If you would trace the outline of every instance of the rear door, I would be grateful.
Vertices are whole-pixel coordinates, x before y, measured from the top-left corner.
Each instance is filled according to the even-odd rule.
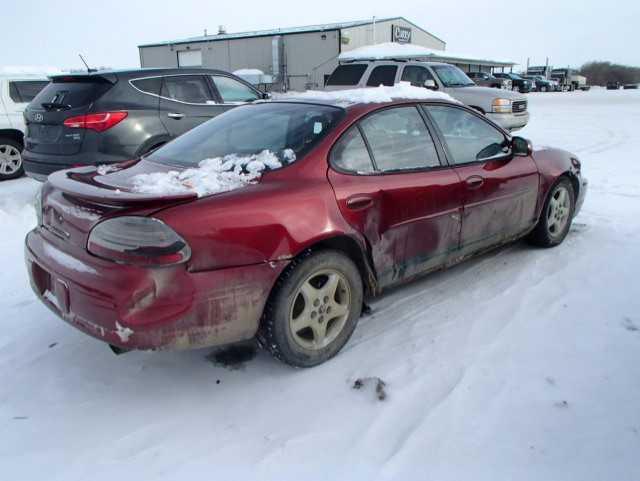
[[[205,75],[194,74],[192,75],[172,75],[163,77],[159,110],[161,120],[171,137],[176,137],[188,131],[224,111],[224,107],[219,105],[212,89]]]
[[[485,120],[482,116],[451,105],[428,105],[426,110],[439,130],[446,146],[449,159],[464,185],[464,213],[462,221],[461,246],[463,253],[469,253],[499,244],[524,232],[535,222],[535,213],[539,183],[538,170],[532,158],[510,155],[510,141],[503,132]]]
[[[462,186],[456,172],[440,162],[441,154],[418,108],[410,105],[379,110],[369,115],[348,130],[332,148],[329,179],[334,189],[340,210],[347,221],[365,236],[371,248],[373,260],[381,287],[397,283],[428,270],[441,266],[449,260],[459,245]]]
[[[107,79],[99,76],[84,75],[80,76],[72,76],[56,77],[34,98],[25,111],[26,134],[25,139],[25,149],[35,153],[62,155],[77,154],[80,150],[87,129],[69,128],[64,125],[64,121],[68,118],[86,114],[94,102],[112,88],[113,83]]]

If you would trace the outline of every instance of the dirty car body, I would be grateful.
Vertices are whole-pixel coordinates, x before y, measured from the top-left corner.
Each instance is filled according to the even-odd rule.
[[[58,316],[91,336],[124,349],[183,349],[225,344],[255,337],[263,312],[280,279],[303,255],[324,249],[340,250],[358,266],[366,295],[375,296],[383,290],[526,235],[535,226],[550,188],[563,176],[571,180],[576,190],[576,213],[583,201],[586,183],[581,176],[579,163],[571,153],[550,149],[534,151],[515,146],[515,138],[478,112],[452,102],[400,100],[389,102],[342,106],[294,101],[262,103],[239,107],[210,121],[145,157],[120,164],[112,172],[86,167],[57,172],[43,185],[39,202],[39,225],[26,236],[25,260],[35,294]],[[265,112],[276,117],[282,109],[320,112],[293,125],[296,161],[264,173],[259,179],[233,191],[199,196],[192,192],[140,193],[131,188],[131,179],[139,174],[182,170],[194,164],[180,164],[180,152],[196,137],[238,117],[252,118]],[[135,261],[127,260],[133,249],[113,257],[92,245],[97,227],[106,222],[125,219],[143,223],[152,221],[172,236],[173,244],[135,252]],[[461,159],[475,147],[472,140],[458,146],[447,122],[448,116],[461,116],[488,135],[505,140],[474,159]],[[393,132],[408,136],[412,144],[383,143]],[[396,167],[394,158],[428,159]],[[248,148],[257,151],[274,145],[258,145]],[[277,128],[261,123],[262,130]],[[400,130],[393,122],[405,122]]]

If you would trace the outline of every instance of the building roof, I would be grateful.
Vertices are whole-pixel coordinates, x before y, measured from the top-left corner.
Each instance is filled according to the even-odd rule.
[[[517,64],[513,61],[502,59],[503,60],[489,59],[471,55],[454,53],[430,49],[416,44],[402,44],[390,42],[364,46],[349,51],[343,52],[339,55],[338,60],[344,62],[363,60],[409,59],[445,62],[464,64],[469,63],[473,64],[510,67]]]
[[[151,43],[139,45],[138,48],[204,42],[228,40],[234,39],[269,36],[316,32],[339,30],[355,27],[373,24],[373,19],[355,21],[321,24],[296,27],[233,33],[217,34]],[[388,17],[374,20],[378,23],[398,20],[402,20],[425,32],[441,42],[446,43],[436,36],[402,17]]]

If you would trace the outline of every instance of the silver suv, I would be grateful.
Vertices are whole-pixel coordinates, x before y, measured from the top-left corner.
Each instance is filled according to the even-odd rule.
[[[343,63],[336,68],[326,82],[325,90],[338,90],[342,89],[376,87],[381,85],[390,86],[400,82],[408,82],[412,85],[444,92],[463,103],[481,112],[506,130],[513,131],[521,129],[528,123],[529,117],[526,98],[519,93],[478,86],[459,68],[449,64],[432,62],[391,60],[359,61]]]

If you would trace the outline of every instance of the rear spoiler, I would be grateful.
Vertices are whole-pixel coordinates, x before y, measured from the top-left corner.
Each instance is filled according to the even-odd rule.
[[[97,83],[106,83],[113,84],[117,83],[118,79],[117,75],[111,72],[99,72],[97,73],[88,73],[66,74],[58,74],[49,76],[49,79],[54,83],[76,82]]]
[[[134,204],[138,205],[188,201],[197,199],[197,194],[193,192],[174,194],[164,194],[160,196],[152,194],[139,193],[126,190],[122,190],[99,183],[95,179],[99,174],[96,166],[88,166],[69,170],[58,171],[49,176],[47,182],[52,187],[72,197],[87,200],[97,204],[110,205],[129,205]]]

